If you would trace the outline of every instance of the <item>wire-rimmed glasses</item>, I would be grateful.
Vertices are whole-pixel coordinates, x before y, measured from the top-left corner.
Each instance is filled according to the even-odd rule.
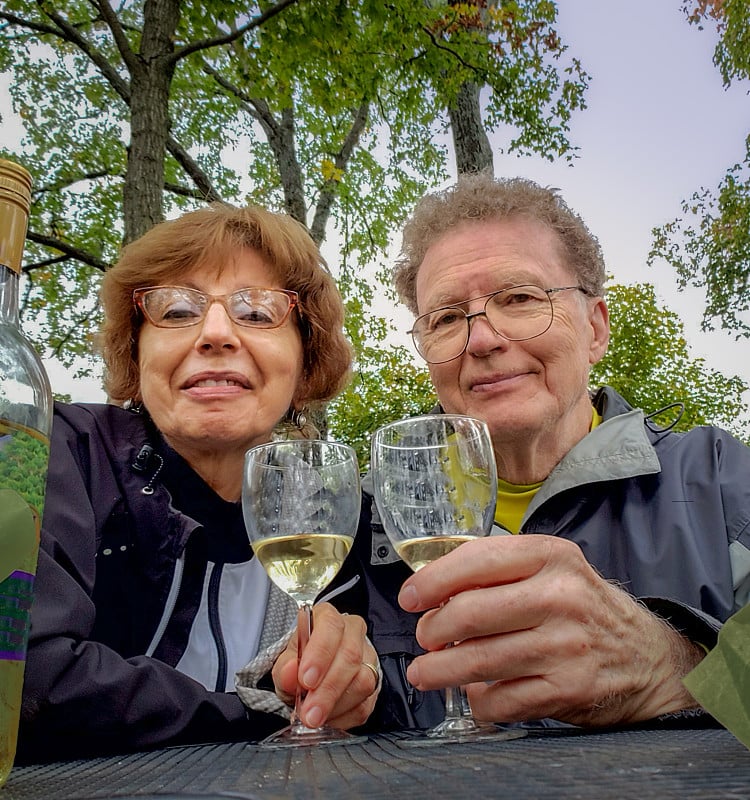
[[[359,468],[355,451],[346,445],[329,441],[296,439],[268,443],[253,448],[246,452],[242,494],[243,515],[249,539],[256,556],[273,582],[296,602],[298,607],[298,661],[312,633],[312,606],[315,599],[337,574],[352,546],[359,519],[360,501]],[[306,693],[298,685],[290,726],[264,740],[262,744],[276,747],[361,742],[363,738],[329,726],[309,728],[300,720],[299,709]]]
[[[493,525],[497,491],[496,465],[489,431],[485,422],[461,415],[440,414],[422,416],[398,421],[379,428],[372,439],[372,472],[375,502],[386,534],[399,555],[414,571],[450,552],[471,539],[488,535]],[[474,720],[463,687],[447,687],[445,691],[446,714],[444,721],[427,732],[427,738],[406,740],[414,745],[434,741],[464,741],[477,738],[509,739],[521,736],[521,732],[503,730],[494,725]]]
[[[232,321],[240,326],[265,329],[281,327],[299,301],[298,293],[291,290],[272,289],[261,287],[247,287],[225,295],[213,295],[193,288],[177,286],[153,286],[135,289],[133,293],[133,303],[152,325],[162,328],[179,328],[197,325],[204,320],[211,305],[215,302],[221,303]]]
[[[510,341],[523,341],[541,336],[551,327],[554,316],[554,308],[551,295],[560,291],[576,290],[589,294],[582,286],[565,286],[546,289],[530,284],[510,287],[478,297],[473,300],[485,300],[483,310],[469,313],[465,308],[469,301],[436,309],[417,317],[410,332],[417,352],[430,364],[445,363],[461,356],[468,346],[471,320],[479,316],[484,316],[496,334]]]

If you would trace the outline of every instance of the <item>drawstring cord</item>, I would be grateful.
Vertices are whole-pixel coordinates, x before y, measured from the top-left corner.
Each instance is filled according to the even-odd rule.
[[[155,458],[159,460],[159,465],[153,473],[145,486],[141,489],[141,493],[148,496],[153,495],[154,491],[153,485],[161,471],[164,465],[164,459],[148,444],[142,446],[133,463],[132,467],[136,472],[143,473],[147,470],[152,459]]]

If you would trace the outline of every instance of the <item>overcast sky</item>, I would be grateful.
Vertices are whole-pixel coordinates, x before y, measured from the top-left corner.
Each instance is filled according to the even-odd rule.
[[[748,82],[725,90],[712,58],[716,37],[711,25],[703,31],[687,24],[677,0],[634,5],[615,0],[559,0],[559,30],[570,54],[579,58],[592,78],[585,110],[577,113],[571,123],[570,137],[581,153],[573,165],[551,164],[540,159],[500,155],[505,142],[500,136],[492,141],[496,149],[496,175],[520,175],[560,189],[565,199],[584,219],[602,243],[609,271],[620,284],[647,281],[655,284],[660,300],[682,318],[693,355],[705,357],[710,366],[727,374],[738,374],[750,383],[749,343],[724,333],[701,334],[698,327],[704,299],[698,290],[677,294],[673,272],[664,264],[646,267],[652,228],[679,216],[680,202],[702,187],[716,188],[730,165],[742,160],[750,124]],[[90,383],[71,388],[54,366],[50,370],[54,389],[71,393],[74,399],[100,399]],[[3,139],[11,132],[8,96],[0,80],[0,111],[3,116]],[[395,315],[400,330],[408,329],[408,317]]]

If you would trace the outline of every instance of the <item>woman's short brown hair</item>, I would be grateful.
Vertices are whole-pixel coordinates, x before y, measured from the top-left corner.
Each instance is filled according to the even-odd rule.
[[[545,188],[525,178],[496,179],[488,172],[461,175],[455,185],[439,193],[427,195],[421,199],[404,228],[401,255],[393,271],[394,282],[401,301],[416,315],[419,313],[416,296],[416,278],[427,249],[446,233],[463,222],[472,221],[500,221],[516,218],[535,220],[548,227],[557,237],[566,266],[576,275],[581,286],[594,296],[602,295],[606,273],[602,251],[598,241],[578,215],[565,203],[556,190]]]
[[[105,319],[100,336],[100,346],[105,364],[105,387],[111,400],[118,403],[140,400],[140,379],[137,350],[138,334],[144,320],[133,304],[133,291],[140,287],[176,283],[189,271],[202,268],[219,273],[244,247],[256,250],[267,260],[282,288],[296,291],[299,295],[297,318],[302,338],[304,385],[301,395],[305,402],[329,400],[342,390],[348,379],[352,356],[351,348],[343,333],[344,307],[338,290],[317,247],[304,227],[287,215],[273,213],[259,207],[238,207],[216,203],[157,225],[141,237],[124,248],[118,262],[104,274],[100,294]]]

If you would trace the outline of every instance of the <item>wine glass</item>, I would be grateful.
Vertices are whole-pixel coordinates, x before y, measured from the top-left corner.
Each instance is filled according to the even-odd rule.
[[[484,422],[463,415],[435,414],[406,419],[383,426],[375,432],[372,442],[372,469],[375,501],[385,532],[400,557],[415,571],[458,547],[464,542],[489,534],[493,524],[497,493],[497,480],[494,454],[488,429]],[[463,687],[446,687],[445,692],[446,715],[443,722],[426,732],[428,738],[440,741],[463,741],[476,738],[515,738],[521,731],[504,731],[495,725],[475,720]]]
[[[298,607],[298,660],[312,632],[312,606],[316,597],[336,575],[352,546],[359,518],[360,498],[359,470],[356,454],[349,446],[327,441],[298,439],[272,442],[252,448],[246,453],[242,495],[243,514],[249,539],[256,556],[273,582],[296,602]],[[291,746],[358,742],[366,738],[327,726],[309,728],[300,721],[299,710],[306,693],[299,683],[289,727],[268,737],[263,743],[276,746]]]

